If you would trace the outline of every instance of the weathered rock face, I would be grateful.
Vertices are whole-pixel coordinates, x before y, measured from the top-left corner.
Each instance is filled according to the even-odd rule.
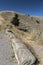
[[[0,32],[0,65],[17,65],[17,61],[15,57],[14,58],[13,49],[11,47],[10,43],[12,43],[6,38],[4,33]]]
[[[35,58],[32,53],[28,50],[26,46],[17,39],[15,38],[13,39],[12,40],[12,44],[15,55],[16,58],[18,62],[18,65],[30,65],[34,63],[36,59]]]
[[[35,63],[36,59],[30,51],[31,50],[27,49],[27,47],[18,39],[10,32],[7,31],[7,33],[9,37],[11,40],[13,49],[15,54],[16,60],[17,58],[18,65],[30,65],[34,63]],[[11,38],[12,38],[13,39],[11,39]]]

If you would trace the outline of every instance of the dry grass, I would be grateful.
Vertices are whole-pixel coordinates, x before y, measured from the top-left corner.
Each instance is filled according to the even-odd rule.
[[[34,31],[33,32],[29,34],[29,33],[27,33],[19,30],[17,28],[13,26],[11,29],[11,31],[14,33],[15,36],[23,41],[22,41],[27,46],[27,48],[29,48],[32,53],[33,53],[34,56],[37,58],[38,58],[39,61],[41,62],[38,65],[43,65],[43,61],[40,60],[43,59],[43,55],[41,55],[38,53],[39,55],[37,55],[37,53],[35,52],[37,50],[33,48],[36,47],[37,49],[39,48],[40,49],[42,48],[43,49],[40,44],[40,43],[43,43],[43,38],[40,37],[40,39]],[[40,47],[40,48],[39,47]]]
[[[25,37],[25,39],[28,35],[29,38],[29,34],[25,32],[19,30],[15,27],[13,26],[11,29],[11,30],[17,38],[21,39]]]
[[[31,46],[35,45],[33,46],[37,45],[38,48],[39,43],[43,43],[43,38],[39,38],[35,32],[33,31],[32,33],[24,32],[18,29],[14,26],[10,29],[16,37],[22,40],[22,41],[27,47],[28,48],[29,48],[32,53],[33,53],[35,57],[39,58],[39,57],[34,51],[33,47]],[[6,27],[5,25],[4,25],[2,25],[2,30],[4,28],[5,31]],[[42,65],[41,63],[40,65]]]
[[[40,18],[40,17],[29,17],[25,15],[19,15],[20,23],[22,22],[22,24],[20,25],[21,28],[23,27],[24,28],[24,27],[27,28],[28,27],[28,30],[33,30],[31,33],[28,33],[28,32],[23,32],[23,31],[17,29],[16,27],[13,26],[13,27],[11,28],[11,30],[14,33],[15,36],[23,41],[22,42],[24,42],[24,44],[26,44],[27,46],[31,50],[32,53],[34,53],[34,51],[32,47],[32,44],[34,46],[37,45],[37,48],[38,46],[43,44],[43,37],[40,37],[36,33],[39,30],[40,33],[40,31],[43,32],[42,30],[43,30],[42,26],[43,27],[43,18]],[[3,30],[3,31],[6,30],[6,23],[9,23],[14,15],[14,13],[13,14],[11,14],[11,17],[10,14],[8,13],[7,17],[6,15],[7,13],[5,14],[2,13],[3,15],[2,15],[2,18],[4,16],[5,20],[4,20],[5,24],[4,24],[0,26],[0,30]],[[40,21],[40,24],[38,24],[36,23],[36,20],[39,20]],[[35,56],[39,57],[35,53]],[[41,30],[39,30],[39,27]],[[34,31],[36,29],[36,32]],[[40,64],[40,65],[43,65],[43,64]],[[1,21],[2,19],[0,19]],[[7,18],[7,21],[6,18]],[[9,16],[10,16],[10,17]],[[1,18],[1,17],[0,17]]]
[[[20,40],[28,42],[25,40],[30,40],[35,42],[35,44],[40,45],[41,44],[42,46],[43,42],[43,37],[39,37],[35,32],[34,30],[32,33],[25,32],[20,30],[13,26],[11,29],[11,30],[17,38],[22,39]]]

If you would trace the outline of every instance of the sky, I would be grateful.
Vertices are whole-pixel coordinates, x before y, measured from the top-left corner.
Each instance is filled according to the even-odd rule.
[[[7,10],[9,10],[19,12],[24,14],[28,14],[34,16],[43,16],[43,0],[0,0],[0,11]]]

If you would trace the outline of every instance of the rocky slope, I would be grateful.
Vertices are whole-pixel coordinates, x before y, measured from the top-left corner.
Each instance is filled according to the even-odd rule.
[[[17,13],[19,12],[9,11],[1,11],[0,14],[0,30],[4,31],[4,33],[7,27],[9,29],[10,27],[10,33],[12,30],[12,32],[15,36],[21,40],[22,40],[22,41],[30,50],[37,59],[38,61],[39,59],[39,61],[38,65],[43,65],[43,17],[37,17],[39,16],[34,17],[36,16],[31,16],[23,14]],[[15,17],[15,13],[18,14],[18,18],[20,23],[19,26],[15,27],[16,26],[12,25],[11,21],[13,20],[13,17]],[[37,64],[36,63],[36,65],[37,65]]]
[[[0,32],[0,65],[17,65],[17,63],[16,59],[14,55],[14,53],[11,46],[11,42],[7,39],[6,35],[2,32]]]
[[[31,16],[30,16],[23,14],[17,13],[18,15],[19,21],[20,23],[19,28],[24,29],[25,29],[29,32],[32,32],[33,30],[39,34],[43,34],[43,17],[39,17],[35,16],[37,17]],[[3,11],[1,12],[0,13],[0,17],[4,19],[5,21],[3,22],[10,21],[11,21],[15,15],[16,12],[10,11]]]

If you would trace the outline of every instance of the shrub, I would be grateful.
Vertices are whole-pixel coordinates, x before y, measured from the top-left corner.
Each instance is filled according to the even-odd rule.
[[[26,29],[19,28],[19,30],[26,32],[28,32],[28,30]]]
[[[13,19],[11,22],[13,25],[18,26],[19,26],[19,23],[18,14],[15,14],[15,18],[14,16]]]
[[[28,16],[30,16],[29,13]]]
[[[39,25],[40,22],[37,20],[36,21]]]

